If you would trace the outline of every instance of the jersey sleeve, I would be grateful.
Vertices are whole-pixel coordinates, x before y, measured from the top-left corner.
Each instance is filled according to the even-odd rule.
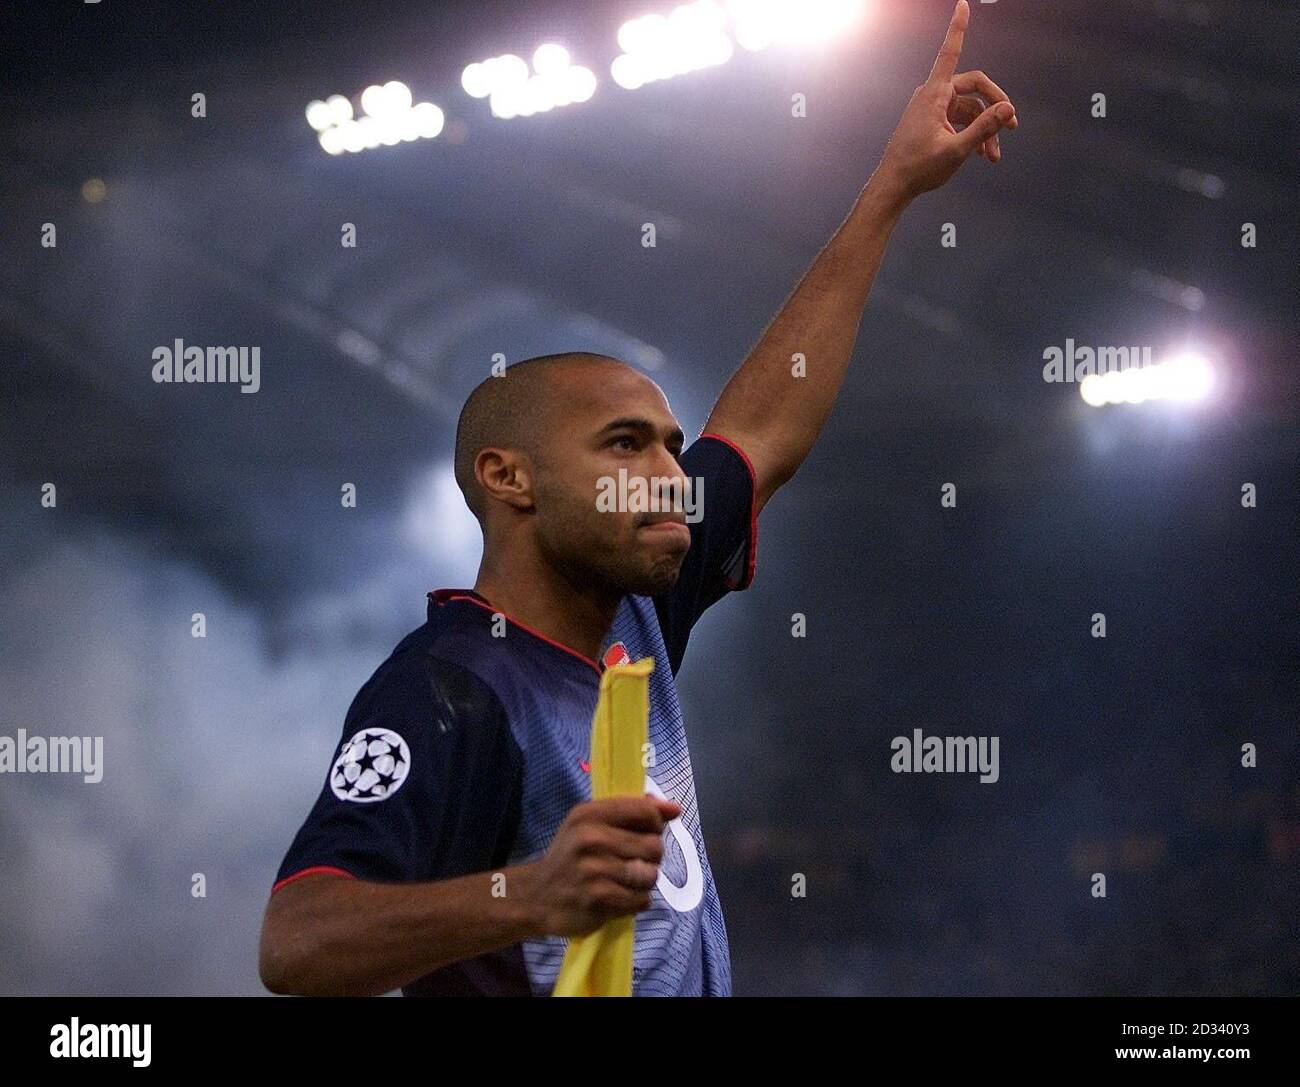
[[[292,842],[277,872],[272,894],[292,880],[316,871],[382,882],[428,881],[489,870],[505,863],[518,822],[523,761],[501,702],[488,685],[465,669],[410,648],[388,659],[359,691],[348,712],[319,796]]]
[[[729,592],[747,589],[752,581],[756,562],[757,536],[756,477],[748,457],[737,444],[719,435],[705,433],[682,454],[678,462],[701,495],[697,500],[702,517],[689,523],[692,542],[674,587],[654,600],[673,674],[677,673],[692,628],[704,611]]]

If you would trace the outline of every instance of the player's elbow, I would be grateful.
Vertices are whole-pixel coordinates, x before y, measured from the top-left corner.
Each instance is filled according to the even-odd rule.
[[[351,880],[320,877],[295,884],[272,895],[264,917],[259,945],[259,976],[263,985],[273,994],[305,996],[352,996],[381,994],[387,991],[366,974],[366,963],[358,963],[356,952],[349,937],[355,932],[356,906],[349,896]]]
[[[288,939],[265,929],[259,951],[259,976],[264,987],[274,994],[309,997],[353,995],[340,982],[331,970],[322,968],[328,958],[301,938]]]
[[[301,912],[293,909],[288,896],[281,893],[272,897],[263,920],[259,946],[258,969],[261,982],[270,992],[279,995],[319,995],[319,950],[316,946],[316,928]]]
[[[262,985],[270,992],[277,995],[297,995],[285,963],[275,952],[263,946],[259,956],[259,975]]]
[[[296,954],[276,923],[269,916],[264,919],[259,946],[258,970],[261,984],[272,993],[279,995],[307,995],[304,986],[303,956],[300,952]]]

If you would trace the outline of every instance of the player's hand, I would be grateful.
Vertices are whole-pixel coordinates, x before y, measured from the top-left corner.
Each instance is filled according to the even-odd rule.
[[[955,74],[970,13],[967,0],[959,0],[943,43],[927,81],[916,89],[888,143],[880,168],[885,179],[908,199],[944,184],[970,155],[977,152],[994,164],[1002,159],[998,135],[1001,129],[1019,127],[1014,107],[1005,92],[982,72],[974,71]]]
[[[535,865],[532,895],[544,934],[574,936],[589,933],[611,918],[635,913],[648,908],[663,852],[661,835],[667,822],[681,814],[680,804],[647,795],[642,797],[617,797],[583,803],[573,808],[560,826],[547,853]]]

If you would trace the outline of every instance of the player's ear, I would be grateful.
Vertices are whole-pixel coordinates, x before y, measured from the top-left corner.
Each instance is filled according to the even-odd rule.
[[[474,468],[476,477],[487,498],[505,503],[521,511],[531,510],[534,506],[532,465],[526,455],[512,449],[489,447],[480,451],[475,458]]]

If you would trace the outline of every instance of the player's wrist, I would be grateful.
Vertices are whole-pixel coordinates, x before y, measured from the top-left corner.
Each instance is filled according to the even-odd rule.
[[[513,886],[516,892],[513,896],[517,911],[513,920],[521,939],[538,939],[551,934],[549,914],[544,901],[542,891],[544,886],[539,865],[537,861],[516,866],[507,872],[507,888]]]
[[[862,193],[863,199],[874,201],[884,210],[896,216],[902,212],[916,195],[915,187],[896,164],[884,159],[870,177]]]

